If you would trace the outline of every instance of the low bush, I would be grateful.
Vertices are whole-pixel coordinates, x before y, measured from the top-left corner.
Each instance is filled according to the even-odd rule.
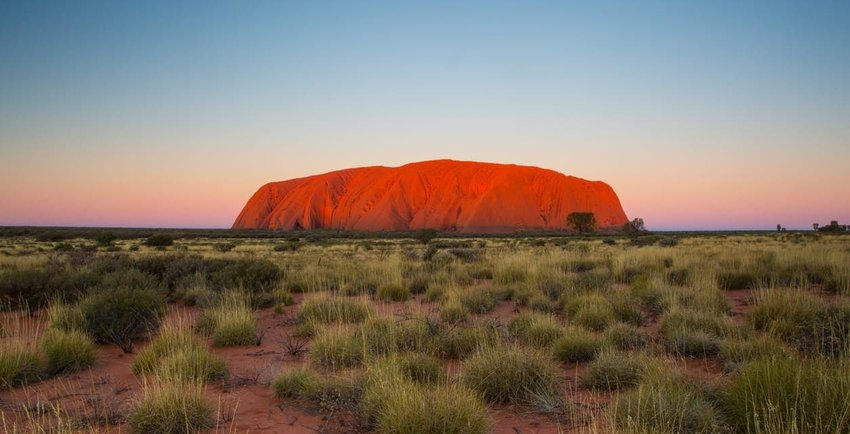
[[[494,346],[481,349],[464,363],[463,376],[463,383],[480,394],[484,399],[492,403],[538,404],[545,402],[557,401],[559,397],[559,368],[549,356],[538,350],[516,346]]]
[[[165,247],[170,246],[174,244],[174,238],[167,234],[154,234],[145,239],[144,244],[150,247]]]
[[[178,384],[166,382],[146,385],[143,397],[131,407],[127,420],[131,429],[134,433],[155,434],[188,434],[195,433],[203,429],[212,427],[214,423],[212,416],[214,410],[204,401],[203,386],[199,384]]]
[[[279,286],[282,273],[279,267],[274,263],[266,259],[252,258],[225,259],[208,259],[208,282],[215,289],[241,289],[251,292],[258,292],[269,291]]]
[[[587,362],[593,360],[599,352],[602,347],[602,341],[593,334],[583,329],[573,327],[568,329],[561,337],[554,341],[552,346],[556,358],[562,362],[567,363]]]
[[[98,342],[115,344],[128,354],[133,348],[133,340],[148,335],[156,330],[165,311],[164,297],[162,293],[151,289],[137,290],[124,287],[108,290],[102,290],[94,292],[82,301],[79,306],[86,323],[86,333]]]
[[[48,329],[42,337],[41,348],[47,360],[47,369],[49,373],[54,374],[69,373],[92,366],[96,359],[96,348],[90,337],[78,330],[66,331],[55,329]]]

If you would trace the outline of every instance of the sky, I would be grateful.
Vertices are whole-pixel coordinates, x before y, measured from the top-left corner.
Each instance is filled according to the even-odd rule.
[[[777,223],[792,229],[810,229],[813,222],[850,221],[850,1],[838,1],[573,2],[567,1],[267,1],[235,2],[11,1],[0,2],[0,225],[229,228],[247,199],[264,183],[359,166],[396,166],[415,161],[445,158],[538,166],[612,185],[629,218],[642,217],[650,229],[774,229]]]

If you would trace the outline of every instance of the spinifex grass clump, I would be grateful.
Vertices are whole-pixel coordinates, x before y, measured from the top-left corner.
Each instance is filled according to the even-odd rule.
[[[706,312],[700,312],[688,309],[674,309],[664,314],[660,322],[660,334],[664,339],[666,347],[671,353],[685,356],[702,357],[716,355],[719,351],[722,338],[734,334],[734,328],[725,317]]]
[[[477,351],[482,348],[494,345],[502,339],[501,334],[495,323],[490,322],[486,322],[479,324],[454,326],[442,332],[439,337],[437,348],[440,357],[451,359],[464,359],[470,356]]]
[[[329,325],[319,329],[313,341],[309,355],[312,362],[323,368],[338,369],[359,365],[364,359],[366,352],[363,339],[355,334],[350,328],[336,325]]]
[[[604,337],[606,343],[616,349],[626,351],[644,348],[648,343],[650,339],[649,334],[632,325],[623,323],[613,325],[606,330]]]
[[[747,362],[768,358],[788,358],[792,357],[792,353],[790,349],[784,345],[781,341],[771,336],[767,335],[748,338],[740,337],[728,338],[721,343],[718,357],[724,362],[726,371],[733,371]]]
[[[171,381],[192,382],[200,382],[225,378],[227,371],[225,363],[208,352],[203,343],[189,329],[179,325],[175,325],[164,329],[136,358],[132,365],[133,372],[137,375],[155,375],[160,378]]]
[[[365,321],[357,330],[356,338],[364,343],[366,350],[372,355],[386,355],[398,352],[417,351],[428,353],[435,353],[437,349],[439,329],[426,318],[422,317],[415,317],[402,320],[396,320],[392,318],[374,316]]]
[[[297,322],[302,323],[327,324],[338,323],[357,323],[362,322],[373,314],[373,308],[367,301],[353,301],[348,299],[335,297],[326,297],[322,296],[308,299],[304,301],[297,315]]]
[[[234,292],[225,294],[216,306],[204,310],[198,319],[198,328],[203,332],[210,334],[214,345],[219,347],[257,345],[259,341],[255,317],[248,301],[242,294]]]
[[[424,433],[428,434],[449,433],[486,433],[488,428],[486,407],[474,392],[460,385],[450,385],[440,384],[433,386],[414,381],[410,371],[405,369],[404,358],[379,359],[367,369],[361,406],[361,411],[373,423],[376,433]]]
[[[459,295],[459,301],[466,310],[474,314],[481,314],[486,313],[494,309],[500,298],[500,294],[496,291],[489,287],[476,287],[461,291]]]
[[[44,368],[43,362],[37,352],[29,349],[22,345],[15,344],[13,345],[4,345],[0,350],[0,389],[5,389],[27,384],[38,380],[41,378]]]
[[[607,326],[615,321],[615,316],[614,311],[609,301],[603,295],[596,293],[592,293],[579,296],[566,302],[566,310],[569,320],[574,323],[588,329],[597,331],[604,330]]]
[[[42,337],[41,348],[47,360],[47,371],[53,374],[68,373],[92,366],[96,359],[96,348],[90,337],[78,330],[66,331],[55,329],[48,329]]]
[[[615,432],[644,433],[710,433],[721,432],[719,413],[699,388],[683,379],[678,375],[665,370],[648,375],[638,387],[619,396],[611,406],[610,416]]]
[[[850,343],[850,303],[844,301],[829,306],[821,299],[801,290],[764,289],[756,296],[756,305],[749,318],[751,324],[758,330],[765,330],[803,351],[835,356],[845,353]]]
[[[274,396],[280,398],[294,398],[306,396],[314,390],[318,382],[317,375],[310,370],[305,368],[298,368],[296,369],[286,370],[279,373],[272,382],[271,386]]]
[[[646,356],[634,353],[614,351],[602,351],[594,361],[590,363],[585,374],[582,378],[582,383],[589,388],[601,390],[614,390],[627,388],[636,385],[650,366]]]
[[[127,420],[133,432],[143,434],[190,434],[213,426],[213,410],[206,402],[203,395],[204,387],[202,383],[184,383],[156,382],[147,384],[144,388],[143,397],[131,407]]]
[[[602,347],[602,341],[592,333],[576,327],[569,327],[563,334],[563,336],[554,341],[552,345],[555,357],[562,362],[569,363],[586,362],[594,359]]]
[[[551,357],[539,350],[517,346],[494,346],[480,350],[464,363],[463,380],[464,384],[480,393],[487,401],[496,403],[503,402],[532,405],[553,402],[559,399],[558,367]]]
[[[377,288],[376,297],[379,300],[396,302],[410,300],[411,293],[407,286],[397,283],[386,283]]]
[[[518,338],[528,344],[542,347],[546,347],[564,334],[564,328],[554,315],[525,312],[519,314],[510,321],[508,328],[512,335]]]
[[[724,407],[730,423],[739,432],[758,432],[841,433],[850,432],[850,364],[845,360],[833,360],[818,358],[797,360],[783,357],[776,358],[768,357],[745,364],[734,378],[733,382],[724,395]]]

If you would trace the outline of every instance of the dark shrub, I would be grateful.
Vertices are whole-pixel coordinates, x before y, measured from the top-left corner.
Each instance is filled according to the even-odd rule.
[[[164,296],[161,292],[150,289],[132,289],[124,287],[110,290],[99,290],[90,295],[79,304],[85,320],[87,333],[94,339],[99,342],[115,344],[128,353],[132,351],[133,345],[133,340],[156,330],[165,311]]]
[[[210,262],[209,284],[218,289],[243,288],[252,292],[267,291],[277,286],[282,275],[280,268],[269,260],[244,258],[232,260],[216,260]]]
[[[173,237],[167,234],[155,234],[150,236],[145,240],[144,245],[151,247],[165,247],[173,245],[174,241]]]

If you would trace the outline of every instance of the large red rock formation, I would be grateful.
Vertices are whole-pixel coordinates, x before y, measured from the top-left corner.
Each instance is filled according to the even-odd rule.
[[[535,167],[447,160],[435,160],[408,164],[395,168],[379,166],[341,170],[319,175],[265,184],[250,198],[233,225],[234,229],[252,228],[263,229],[335,228],[371,231],[399,230],[428,228],[478,233],[524,230],[548,230],[565,228],[568,214],[579,210],[595,213],[598,228],[619,227],[628,221],[614,190],[604,182],[590,181]]]

